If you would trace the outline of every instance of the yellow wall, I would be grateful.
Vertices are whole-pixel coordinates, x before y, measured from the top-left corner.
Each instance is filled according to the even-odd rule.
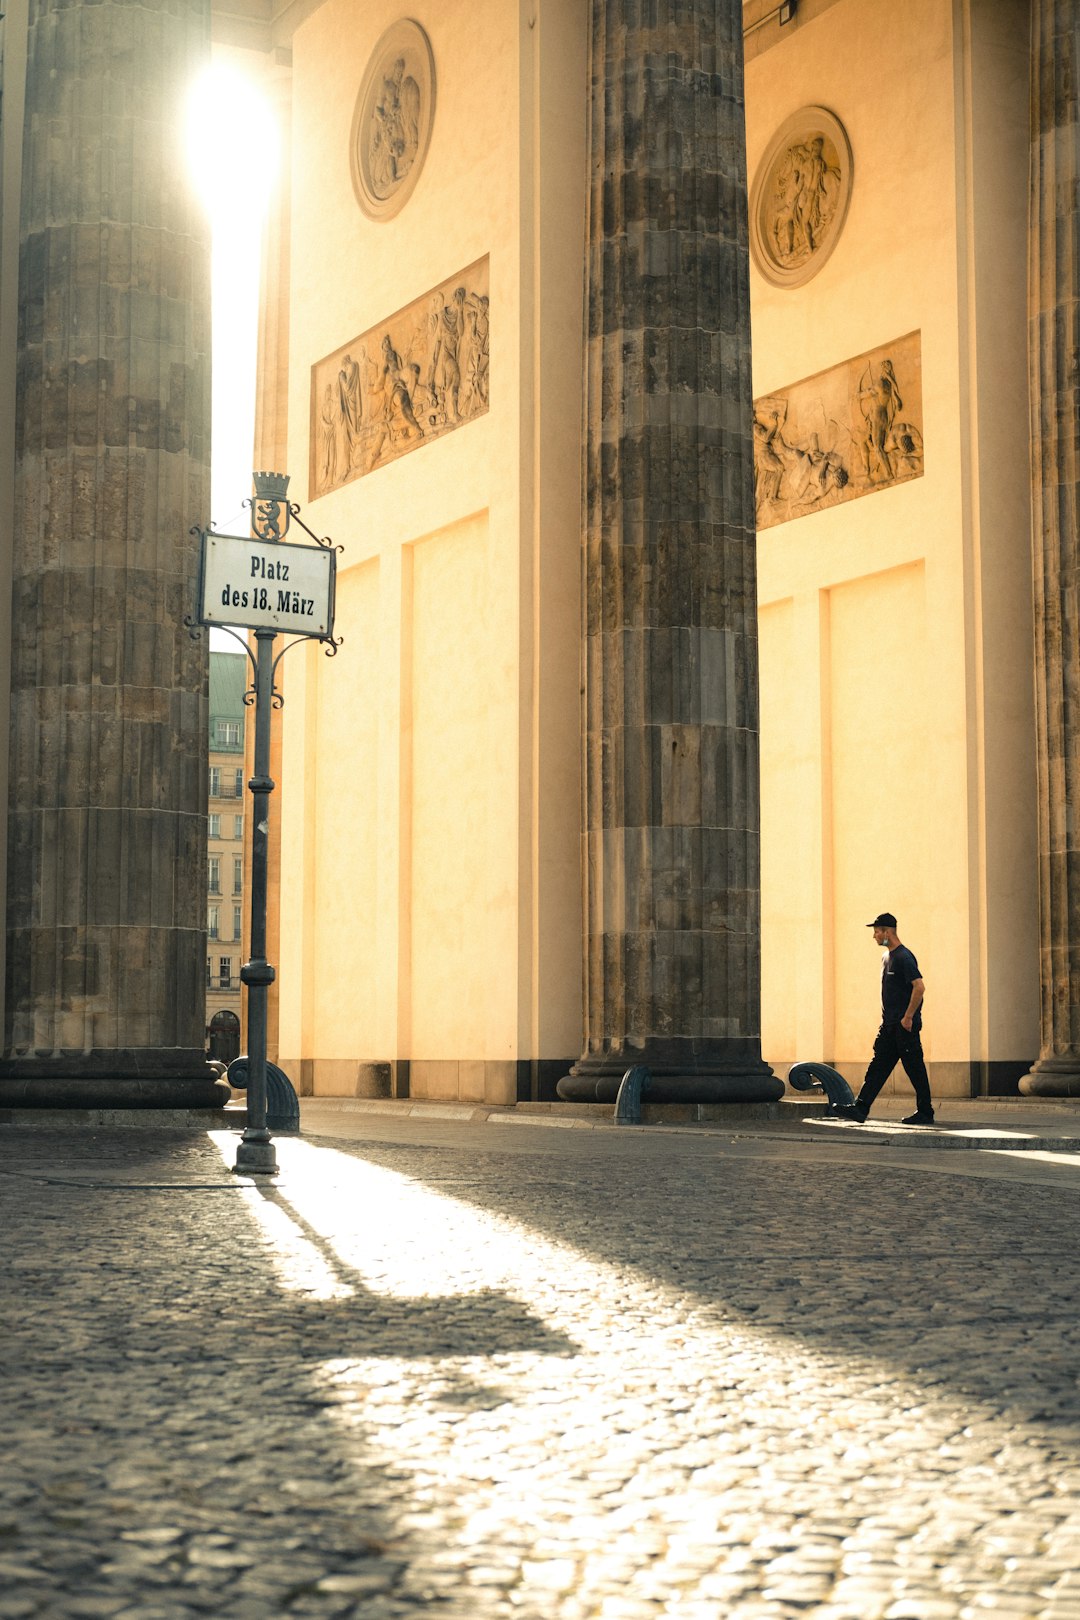
[[[580,886],[578,872],[578,498],[584,154],[584,18],[574,0],[557,0],[532,22],[498,0],[410,9],[431,39],[437,78],[435,121],[424,169],[407,205],[387,222],[367,220],[353,198],[347,153],[355,98],[374,43],[401,12],[392,4],[328,0],[297,29],[293,44],[289,467],[308,468],[310,365],[484,255],[490,256],[491,406],[488,414],[307,505],[306,520],[342,545],[336,630],[345,640],[338,657],[292,653],[283,752],[280,1054],[306,1090],[343,1095],[409,1087],[412,1094],[512,1100],[530,1080],[530,1062],[572,1060],[580,1051]]]
[[[846,125],[854,156],[854,183],[844,233],[821,271],[799,289],[777,290],[751,271],[755,396],[776,390],[916,329],[921,332],[926,471],[921,479],[764,531],[759,541],[762,707],[763,1042],[766,1058],[781,1069],[797,1058],[824,1058],[857,1077],[868,1059],[878,1013],[878,957],[864,924],[883,908],[897,913],[902,937],[916,950],[928,984],[924,1041],[936,1090],[967,1093],[975,1060],[1021,1061],[1037,1053],[1033,768],[1030,763],[1030,611],[1026,527],[1026,381],[1023,360],[1025,211],[1023,44],[1021,3],[951,5],[919,0],[901,9],[875,8],[872,28],[861,0],[840,0],[747,65],[748,168],[751,175],[776,128],[802,105],[825,105]]]

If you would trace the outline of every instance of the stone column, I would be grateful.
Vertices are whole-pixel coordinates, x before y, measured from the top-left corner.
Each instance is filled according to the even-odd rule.
[[[570,1100],[609,1100],[629,1065],[649,1066],[652,1100],[713,1102],[773,1099],[784,1090],[760,1057],[760,987],[756,605],[747,218],[740,0],[592,0],[586,293],[584,585],[584,687],[585,1052],[558,1090]]]
[[[221,1101],[204,1060],[205,846],[207,775],[206,650],[182,626],[192,607],[196,559],[188,528],[209,513],[209,233],[187,179],[183,123],[186,86],[209,58],[209,0],[30,0],[21,222],[6,1010],[0,1100],[34,1104],[195,1104]]]
[[[1080,1095],[1080,605],[1080,85],[1080,17],[1074,0],[1032,0],[1031,83],[1031,182],[1029,228],[1029,368],[1031,407],[1037,759],[1038,763],[1041,1028],[1041,1056],[1019,1089],[1033,1095]]]

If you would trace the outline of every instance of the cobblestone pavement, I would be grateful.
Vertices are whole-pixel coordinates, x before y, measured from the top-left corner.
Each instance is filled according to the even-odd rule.
[[[355,1117],[341,1136],[279,1141],[283,1172],[276,1184],[239,1182],[229,1171],[236,1139],[170,1131],[1,1131],[4,1453],[0,1479],[0,1620],[37,1616],[255,1620],[276,1615],[672,1620],[984,1620],[1080,1620],[1080,1256],[1076,1160],[827,1147],[735,1137],[477,1128]]]

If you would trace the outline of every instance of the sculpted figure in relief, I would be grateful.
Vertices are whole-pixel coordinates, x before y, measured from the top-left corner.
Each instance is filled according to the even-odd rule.
[[[759,512],[769,503],[783,505],[789,509],[786,515],[801,515],[847,487],[850,474],[843,457],[837,450],[835,424],[821,419],[819,428],[798,438],[784,434],[789,402],[781,398],[759,402],[755,409],[754,425],[755,477]]]
[[[781,497],[782,482],[786,468],[786,460],[777,441],[781,439],[780,426],[780,410],[776,409],[765,415],[759,415],[756,409],[753,421],[756,506],[759,514],[767,503],[778,502]]]
[[[489,297],[485,294],[478,297],[476,301],[475,322],[474,373],[474,391],[481,408],[486,409],[488,404],[489,354]]]
[[[360,368],[350,355],[346,353],[338,378],[339,405],[344,437],[343,449],[346,465],[351,462],[354,450],[360,436],[361,422]]]
[[[332,384],[328,382],[323,392],[320,414],[320,437],[319,486],[320,490],[332,488],[337,479],[338,408]]]
[[[409,172],[417,156],[419,146],[421,93],[416,79],[406,72],[405,58],[398,58],[390,75],[383,78],[380,92],[372,109],[369,131],[368,168],[373,189],[379,197],[387,197]]]
[[[866,477],[889,482],[894,476],[892,433],[896,414],[903,406],[892,361],[886,357],[875,375],[873,367],[868,363],[858,394],[860,410],[865,423],[865,431],[861,446]]]
[[[923,440],[919,430],[911,421],[895,422],[892,432],[892,440],[896,454],[897,478],[920,475],[923,465]]]
[[[442,307],[438,332],[435,370],[437,405],[445,421],[460,421],[459,400],[461,381],[461,370],[459,358],[465,324],[464,307],[466,292],[464,287],[460,286],[454,290],[451,302]]]
[[[770,232],[778,263],[786,267],[794,267],[809,258],[822,244],[834,216],[840,193],[840,171],[835,154],[820,134],[794,144],[787,149],[774,172],[772,195],[767,209],[771,217]]]
[[[384,407],[391,438],[424,437],[424,431],[416,419],[413,407],[413,397],[420,374],[420,367],[415,363],[404,363],[400,355],[394,348],[389,333],[382,338]]]

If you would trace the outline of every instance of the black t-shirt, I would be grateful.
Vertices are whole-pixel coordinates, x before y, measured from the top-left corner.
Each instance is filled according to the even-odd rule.
[[[913,952],[901,944],[882,958],[882,1010],[883,1022],[887,1024],[898,1024],[906,1013],[910,1000],[912,982],[922,976]],[[913,1029],[921,1028],[921,1003],[913,1018]]]

